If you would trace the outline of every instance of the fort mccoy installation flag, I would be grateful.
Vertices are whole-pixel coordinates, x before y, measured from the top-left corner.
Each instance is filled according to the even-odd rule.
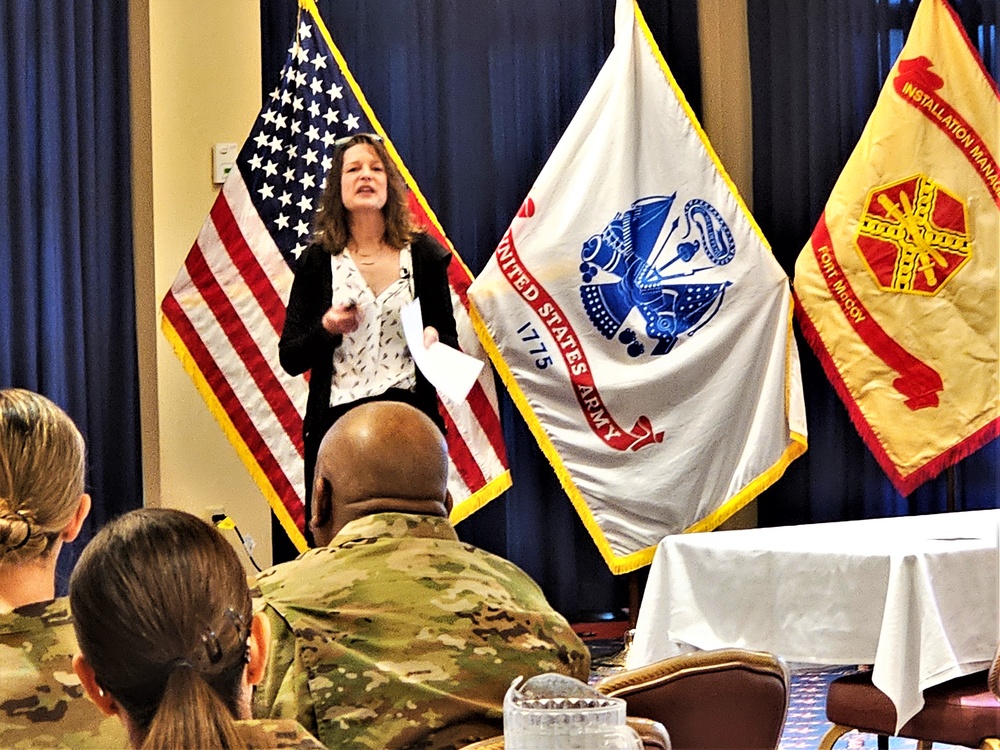
[[[791,331],[792,310],[790,286],[680,93],[633,1],[618,0],[614,49],[488,264],[469,289],[477,322],[487,328],[487,350],[611,570],[620,574],[647,564],[664,534],[714,528],[773,482],[805,447],[805,423],[798,359]]]
[[[300,0],[297,33],[282,73],[280,86],[269,96],[189,255],[162,303],[163,331],[293,542],[304,550],[302,420],[308,391],[305,378],[288,376],[278,364],[278,343],[297,259],[310,240],[312,222],[337,139],[355,133],[379,133],[410,188],[410,207],[418,224],[450,248],[430,208],[369,106],[311,0]],[[450,464],[449,489],[454,502],[453,520],[459,521],[510,486],[492,372],[486,367],[465,402],[440,404],[447,428]],[[455,253],[448,270],[460,346],[466,353],[486,359],[468,313],[466,292],[472,276]]]
[[[905,44],[889,76],[859,142],[839,178],[808,244],[797,260],[794,286],[802,328],[866,443],[900,493],[906,494],[996,436],[1000,422],[1000,368],[998,364],[998,301],[1000,217],[1000,96],[951,8],[942,0],[922,0]]]

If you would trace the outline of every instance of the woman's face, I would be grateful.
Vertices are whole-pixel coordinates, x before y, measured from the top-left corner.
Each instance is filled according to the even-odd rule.
[[[381,211],[387,200],[387,178],[384,165],[374,149],[369,144],[359,143],[348,148],[344,154],[341,178],[341,193],[344,206],[348,212],[371,210]]]

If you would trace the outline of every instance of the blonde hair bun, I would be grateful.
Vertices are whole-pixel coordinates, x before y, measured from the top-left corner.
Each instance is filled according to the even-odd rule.
[[[73,518],[84,490],[85,449],[82,435],[67,414],[49,399],[28,390],[12,388],[0,390],[0,565],[24,563],[46,553]]]

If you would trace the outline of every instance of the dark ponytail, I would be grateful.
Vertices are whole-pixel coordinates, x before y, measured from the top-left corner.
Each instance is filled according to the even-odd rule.
[[[142,750],[175,750],[179,748],[223,748],[227,750],[242,750],[246,746],[237,734],[230,710],[218,695],[193,668],[186,664],[173,668],[157,710],[149,726]]]

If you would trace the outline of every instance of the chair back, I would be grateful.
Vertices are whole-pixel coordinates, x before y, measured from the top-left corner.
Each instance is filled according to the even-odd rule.
[[[987,683],[989,691],[997,698],[1000,699],[1000,645],[998,645],[994,658],[989,669]]]
[[[783,660],[771,654],[737,649],[721,649],[679,655],[639,669],[629,670],[603,679],[594,687],[605,695],[625,698],[629,716],[644,717],[662,723],[668,732],[673,750],[774,750],[778,746],[789,703],[789,672]]]

